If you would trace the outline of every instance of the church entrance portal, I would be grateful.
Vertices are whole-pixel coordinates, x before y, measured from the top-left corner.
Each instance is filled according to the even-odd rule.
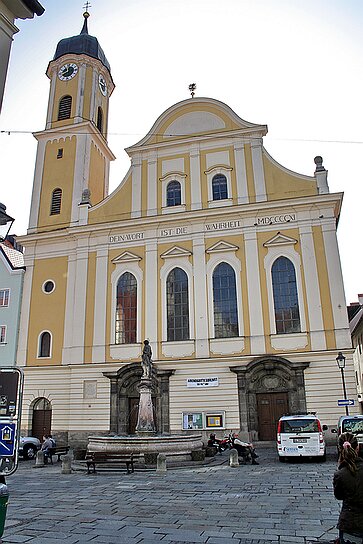
[[[230,367],[231,372],[237,373],[240,425],[240,431],[251,440],[276,440],[277,421],[282,414],[292,412],[306,412],[306,403],[304,377],[304,370],[309,366],[309,362],[303,362],[295,363],[281,357],[273,356],[265,356],[252,361],[245,366]]]
[[[130,363],[113,372],[105,372],[104,376],[110,379],[110,433],[118,435],[124,435],[135,434],[135,429],[137,424],[139,396],[138,387],[142,374],[142,369],[140,363]],[[169,401],[169,378],[175,372],[172,370],[158,370],[154,367],[152,373],[152,397],[154,412],[155,423],[157,432],[161,434],[170,432]]]
[[[262,441],[271,441],[276,439],[277,425],[279,418],[284,414],[288,413],[289,410],[288,405],[288,393],[284,392],[279,393],[257,393],[258,430],[259,434],[259,439]]]

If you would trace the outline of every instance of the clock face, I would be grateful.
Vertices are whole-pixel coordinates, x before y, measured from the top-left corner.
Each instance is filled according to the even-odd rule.
[[[78,66],[74,63],[67,63],[61,67],[58,73],[59,80],[60,79],[64,81],[67,81],[71,79],[77,74],[78,70]]]
[[[99,75],[99,87],[101,92],[105,97],[107,93],[107,86],[106,82],[104,78],[100,73]]]

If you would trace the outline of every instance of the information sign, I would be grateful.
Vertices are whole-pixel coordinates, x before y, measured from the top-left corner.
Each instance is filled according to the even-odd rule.
[[[4,367],[0,369],[0,475],[10,475],[17,469],[18,463],[18,458],[19,436],[21,412],[23,384],[23,374],[21,370],[15,367]]]

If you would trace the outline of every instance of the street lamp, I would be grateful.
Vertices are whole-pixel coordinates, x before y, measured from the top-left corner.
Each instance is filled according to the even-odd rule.
[[[344,399],[347,400],[346,388],[345,383],[344,371],[346,359],[342,352],[339,352],[337,357],[336,359],[338,366],[341,371],[342,379],[343,391],[344,395]],[[346,414],[347,415],[349,415],[348,405],[345,406]]]
[[[14,218],[13,218],[6,213],[6,207],[4,204],[0,203],[0,241],[1,241],[5,240],[14,222]]]

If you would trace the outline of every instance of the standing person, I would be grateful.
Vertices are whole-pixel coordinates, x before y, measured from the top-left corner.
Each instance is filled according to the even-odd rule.
[[[356,437],[350,433],[345,433],[340,435],[338,443],[339,457],[339,463],[338,470],[334,473],[333,484],[335,498],[343,502],[337,526],[339,530],[339,540],[340,544],[363,544],[363,460],[358,455],[358,442]]]

